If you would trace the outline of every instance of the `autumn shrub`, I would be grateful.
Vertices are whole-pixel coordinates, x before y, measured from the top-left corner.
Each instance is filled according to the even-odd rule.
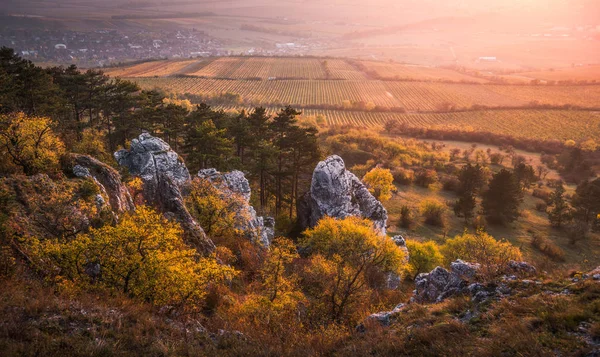
[[[321,311],[320,316],[324,316],[331,321],[341,321],[349,319],[357,319],[353,312],[353,308],[361,296],[369,292],[367,273],[378,272],[383,275],[390,273],[401,274],[405,259],[403,251],[389,238],[378,234],[373,228],[371,221],[352,217],[338,220],[330,217],[325,217],[313,228],[306,231],[301,242],[304,249],[311,252],[309,262],[302,272],[303,285],[312,298],[313,304],[313,310]]]
[[[454,176],[444,176],[441,181],[443,190],[453,192],[457,192],[459,187],[460,187],[460,182],[458,178]]]
[[[0,115],[0,153],[3,158],[0,165],[1,170],[10,172],[21,171],[27,175],[31,175],[41,172],[47,172],[58,171],[60,157],[65,151],[65,147],[63,143],[53,131],[54,124],[50,118],[44,117],[28,116],[22,113],[13,113],[15,114]]]
[[[418,185],[427,188],[438,181],[438,178],[437,173],[435,170],[427,169],[421,169],[415,173],[415,177],[414,182]]]
[[[409,169],[397,168],[392,171],[393,178],[395,183],[402,185],[410,185],[413,183],[414,179],[414,171]]]
[[[445,219],[444,215],[447,209],[445,205],[441,202],[437,200],[433,199],[427,199],[421,203],[420,208],[420,212],[424,219],[426,224],[440,227],[444,227],[445,223]]]
[[[410,240],[406,242],[409,253],[409,261],[406,270],[407,276],[414,280],[418,274],[429,272],[439,265],[443,263],[443,257],[440,252],[438,245],[434,242],[430,241],[426,242],[421,242]]]
[[[400,210],[400,226],[403,228],[409,228],[413,225],[414,221],[413,212],[412,214],[411,208],[406,205],[403,205]]]
[[[192,181],[190,194],[184,198],[186,206],[192,215],[198,222],[208,236],[222,243],[227,245],[231,248],[232,240],[237,238],[242,234],[240,227],[249,220],[248,214],[243,208],[245,205],[244,199],[241,195],[233,194],[225,194],[211,182],[209,180],[197,178]]]
[[[196,311],[202,306],[208,287],[212,284],[218,284],[234,277],[236,273],[234,269],[220,264],[212,257],[200,257],[197,251],[188,247],[183,241],[181,228],[178,224],[167,220],[152,210],[143,206],[138,206],[135,213],[125,214],[116,226],[106,226],[100,229],[93,229],[87,234],[81,234],[71,241],[47,240],[41,241],[31,238],[27,245],[27,250],[41,272],[48,275],[56,282],[67,281],[82,289],[103,288],[162,306],[168,305],[172,308]]]
[[[559,262],[564,261],[565,255],[564,251],[558,246],[552,242],[548,239],[539,234],[533,233],[531,240],[531,245],[535,248],[554,261],[558,261]]]
[[[369,189],[369,192],[373,194],[378,201],[384,202],[388,200],[392,197],[392,193],[396,190],[395,186],[393,184],[394,179],[390,170],[377,167],[371,170],[363,177],[363,181]]]
[[[510,242],[502,240],[498,240],[481,230],[474,233],[470,233],[466,232],[453,238],[447,240],[441,247],[441,252],[444,257],[445,264],[449,265],[453,261],[460,259],[469,262],[481,264],[483,276],[494,276],[502,272],[506,265],[511,260],[521,260],[522,256],[519,248],[513,246]]]

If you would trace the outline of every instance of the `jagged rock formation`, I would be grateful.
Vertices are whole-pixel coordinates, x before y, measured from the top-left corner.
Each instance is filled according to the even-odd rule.
[[[127,167],[132,175],[139,176],[143,182],[143,195],[147,202],[166,214],[171,214],[181,223],[186,235],[186,240],[200,251],[207,254],[215,250],[214,243],[208,238],[202,229],[189,213],[183,202],[182,190],[185,190],[190,181],[190,174],[183,161],[176,152],[172,150],[166,142],[147,133],[143,133],[138,138],[132,140],[130,150],[121,150],[113,154],[119,165]]]
[[[250,204],[251,191],[249,183],[244,174],[240,171],[233,171],[226,173],[221,173],[215,169],[199,170],[198,178],[209,180],[224,195],[239,195],[243,200],[243,204],[236,213],[239,218],[236,223],[236,228],[246,233],[247,237],[258,243],[264,247],[268,247],[274,236],[274,219],[270,217],[265,217],[257,216],[256,210]]]
[[[386,210],[380,202],[373,196],[359,179],[345,168],[345,164],[341,157],[333,155],[318,164],[313,173],[310,191],[299,200],[297,210],[298,222],[302,230],[310,227],[314,227],[321,218],[325,216],[340,218],[351,216],[363,217],[373,221],[374,228],[385,236],[388,215]]]
[[[121,213],[134,210],[135,206],[129,192],[122,182],[119,173],[111,167],[87,155],[70,154],[74,164],[72,171],[74,175],[81,178],[89,177],[97,184],[104,195],[108,197],[111,208],[114,213]],[[102,196],[97,197],[97,204],[104,204]]]
[[[451,263],[450,271],[441,267],[437,267],[429,273],[425,273],[419,274],[415,280],[415,287],[413,301],[421,303],[427,303],[440,302],[449,297],[465,293],[468,287],[475,277],[480,267],[479,264],[473,264],[465,262],[461,260],[457,260]]]
[[[405,239],[401,235],[397,235],[391,238],[394,242],[404,253],[405,258],[403,264],[407,264],[409,260],[409,252],[406,243]],[[400,275],[393,273],[389,273],[387,277],[387,288],[392,290],[397,289],[400,285],[402,278]]]

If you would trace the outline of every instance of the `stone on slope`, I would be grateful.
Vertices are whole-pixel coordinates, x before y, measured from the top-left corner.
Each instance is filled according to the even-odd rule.
[[[380,202],[371,194],[365,186],[354,174],[347,170],[341,157],[334,155],[318,163],[313,173],[310,190],[298,203],[297,212],[299,225],[302,230],[315,226],[322,217],[327,216],[338,218],[345,218],[351,216],[361,217],[373,221],[374,228],[383,235],[385,235],[388,215],[386,210]]]
[[[243,204],[236,213],[236,228],[244,232],[248,238],[258,243],[264,247],[268,247],[274,236],[274,219],[270,217],[257,216],[256,210],[250,203],[251,191],[249,183],[242,172],[237,170],[225,173],[222,173],[214,169],[199,170],[198,177],[210,181],[224,196],[238,195],[242,200]]]
[[[215,248],[214,244],[206,235],[203,230],[190,214],[184,204],[182,194],[182,190],[186,189],[190,181],[190,174],[183,161],[176,152],[172,150],[168,144],[159,138],[154,137],[147,133],[143,133],[138,138],[131,141],[130,150],[120,150],[113,155],[120,165],[128,168],[131,174],[140,177],[143,183],[143,194],[146,201],[157,208],[166,215],[172,215],[181,223],[186,235],[186,240],[204,254],[211,253]]]
[[[425,273],[419,274],[415,280],[415,291],[412,299],[416,302],[423,303],[427,303],[440,302],[449,297],[459,295],[468,292],[468,287],[475,277],[481,265],[464,262],[461,260],[457,260],[451,263],[450,271],[438,266],[429,273]]]

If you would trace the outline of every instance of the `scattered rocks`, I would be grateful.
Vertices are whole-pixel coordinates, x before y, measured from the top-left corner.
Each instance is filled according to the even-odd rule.
[[[536,274],[537,273],[537,269],[532,265],[526,262],[520,261],[518,261],[510,260],[507,265],[507,269],[510,273],[515,274],[521,276],[531,276]]]
[[[318,164],[314,170],[310,190],[303,198],[299,200],[297,209],[299,226],[302,230],[315,226],[320,219],[325,216],[340,218],[351,216],[363,217],[371,220],[376,230],[385,236],[388,213],[381,203],[374,197],[357,177],[345,168],[345,164],[341,157],[333,155]]]
[[[383,327],[387,327],[391,324],[393,316],[397,314],[405,308],[405,304],[401,303],[396,306],[393,310],[389,311],[384,311],[376,313],[370,315],[360,324],[355,328],[359,332],[366,332],[367,326],[373,323],[376,323]]]
[[[449,297],[466,293],[468,290],[469,282],[473,280],[480,267],[479,264],[468,263],[461,260],[457,260],[451,263],[450,271],[441,267],[437,267],[429,273],[425,273],[419,274],[415,280],[415,287],[413,301],[421,303],[427,303],[440,302]]]
[[[244,174],[240,171],[233,171],[225,173],[221,173],[215,169],[205,169],[198,172],[198,178],[209,180],[224,196],[237,195],[242,198],[243,205],[238,208],[236,224],[236,228],[246,233],[247,237],[252,240],[257,242],[264,247],[268,247],[274,236],[274,230],[275,220],[270,217],[257,216],[256,210],[250,204],[251,191],[249,183]]]
[[[206,235],[202,229],[189,213],[184,204],[182,194],[182,190],[186,189],[190,181],[190,174],[182,159],[170,147],[166,142],[147,133],[143,133],[138,138],[132,140],[130,150],[120,150],[113,155],[120,165],[128,168],[130,173],[141,178],[143,185],[143,194],[146,201],[166,214],[170,212],[181,223],[186,235],[187,242],[195,247],[201,252],[205,254],[211,253],[215,248],[214,244]]]

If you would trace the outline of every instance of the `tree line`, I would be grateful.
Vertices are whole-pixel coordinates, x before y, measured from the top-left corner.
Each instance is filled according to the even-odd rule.
[[[4,47],[0,49],[0,81],[4,84],[0,89],[0,110],[2,131],[7,134],[9,128],[16,128],[15,122],[24,119],[13,113],[23,113],[26,117],[49,118],[49,122],[42,123],[58,133],[67,150],[97,156],[114,165],[109,154],[127,146],[129,141],[145,131],[162,138],[184,157],[190,171],[213,167],[222,170],[239,169],[246,172],[258,192],[258,205],[261,211],[279,216],[285,214],[292,220],[295,213],[294,208],[300,194],[307,189],[312,171],[320,157],[316,128],[301,124],[298,119],[300,112],[290,107],[283,108],[273,117],[263,108],[232,114],[213,109],[205,104],[193,105],[187,100],[177,100],[158,90],[142,90],[134,83],[105,75],[102,71],[94,69],[83,71],[74,66],[42,68],[20,57],[11,49]],[[4,150],[14,149],[19,130],[7,138]],[[36,173],[33,168],[17,165],[27,174]]]

